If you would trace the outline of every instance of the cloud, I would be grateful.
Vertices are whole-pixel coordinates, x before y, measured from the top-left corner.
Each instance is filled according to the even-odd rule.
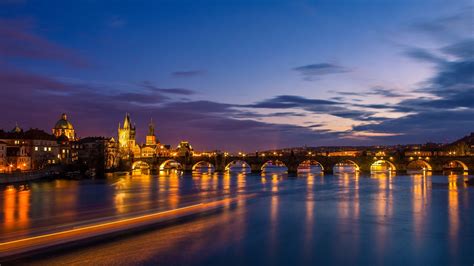
[[[182,78],[186,78],[198,76],[203,75],[207,72],[203,70],[189,70],[187,71],[176,71],[171,73],[172,76],[175,77]]]
[[[473,24],[472,15],[474,11],[474,6],[468,6],[457,12],[450,15],[440,17],[427,21],[417,22],[412,25],[415,30],[419,33],[426,34],[427,36],[435,38],[436,40],[447,41],[445,40],[451,41],[465,38],[465,36],[470,36],[472,33],[472,28]]]
[[[97,135],[115,136],[118,122],[122,121],[124,112],[132,112],[132,120],[137,123],[139,141],[146,133],[146,126],[151,116],[156,121],[158,138],[168,144],[175,144],[182,139],[188,140],[199,149],[213,149],[254,151],[260,149],[308,145],[346,145],[436,141],[445,140],[449,137],[466,134],[474,128],[474,76],[474,62],[472,54],[472,37],[461,39],[458,34],[456,39],[442,45],[438,50],[419,48],[406,52],[413,59],[433,63],[436,73],[416,89],[424,93],[426,97],[420,97],[383,86],[375,86],[363,92],[338,92],[339,96],[353,96],[360,99],[368,95],[399,99],[398,104],[354,102],[343,97],[328,99],[309,98],[298,95],[279,95],[248,104],[232,104],[194,99],[195,91],[183,88],[163,88],[148,81],[117,87],[110,84],[78,83],[4,67],[0,68],[0,113],[9,114],[0,121],[0,127],[11,128],[16,120],[26,127],[38,127],[49,131],[63,111],[68,113],[80,136]],[[0,43],[0,55],[10,57],[60,61],[70,64],[74,54],[45,39],[32,34],[32,25],[21,24],[10,27],[0,26],[0,37],[11,36],[5,43]],[[348,68],[326,63],[322,63],[294,68],[307,79],[312,80],[325,75],[349,72]],[[332,115],[331,119],[353,123],[352,130],[327,130],[332,125],[326,120],[317,120],[324,115]],[[187,77],[202,74],[197,71],[175,71],[177,77]],[[300,121],[301,125],[278,124],[270,122],[280,119]],[[385,118],[380,113],[401,112],[403,116],[396,118]]]
[[[148,81],[145,81],[138,85],[153,91],[162,93],[166,94],[185,95],[187,95],[186,96],[195,94],[195,91],[189,89],[181,88],[160,88],[152,84],[152,83]]]
[[[311,81],[319,79],[322,76],[333,74],[346,73],[351,71],[349,69],[338,65],[327,63],[318,63],[316,64],[311,64],[293,68],[293,69],[301,74],[305,80]]]
[[[441,49],[444,53],[460,58],[467,58],[472,59],[474,56],[474,39],[470,38],[469,39],[465,39],[450,45],[446,46]]]
[[[395,132],[404,131],[405,135],[392,137],[392,140],[408,142],[409,141],[418,141],[424,138],[435,141],[445,141],[452,136],[454,131],[458,135],[469,134],[474,128],[474,121],[472,118],[474,114],[474,58],[472,54],[472,48],[468,45],[472,40],[466,39],[441,48],[449,56],[456,55],[455,61],[448,58],[444,58],[436,63],[436,74],[425,82],[423,87],[418,90],[431,95],[431,97],[422,97],[404,100],[395,105],[389,107],[399,111],[411,112],[412,114],[398,118],[386,120],[376,124],[363,125],[354,127],[353,131],[360,131]]]
[[[90,65],[86,60],[70,50],[37,35],[32,32],[34,25],[31,21],[24,20],[0,19],[0,55],[8,59],[39,59],[59,62],[76,67],[86,67]]]
[[[412,47],[406,50],[405,49],[405,54],[410,57],[416,60],[425,61],[431,63],[440,63],[444,62],[444,59],[432,53],[425,49]]]
[[[330,92],[335,93],[344,96],[355,96],[366,97],[370,95],[387,97],[394,98],[400,98],[409,97],[409,95],[405,93],[397,92],[396,89],[390,89],[379,86],[375,86],[368,90],[360,92],[340,91],[332,91]],[[342,99],[344,98],[338,97],[333,97],[333,99]]]
[[[346,118],[353,119],[357,121],[379,121],[385,118],[372,117],[377,113],[367,110],[363,111],[350,108],[355,105],[348,103],[329,100],[305,98],[306,97],[291,95],[281,95],[249,105],[243,105],[243,107],[262,109],[277,109],[281,110],[288,109],[300,109],[315,114],[327,114],[342,118]]]

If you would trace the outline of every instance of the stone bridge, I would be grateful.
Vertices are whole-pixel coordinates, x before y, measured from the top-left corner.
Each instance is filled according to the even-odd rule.
[[[226,171],[229,166],[234,162],[245,162],[253,172],[259,172],[267,162],[274,162],[282,163],[288,168],[288,172],[297,172],[298,166],[303,163],[320,166],[325,173],[332,173],[333,167],[339,164],[349,165],[353,165],[358,171],[367,173],[371,172],[371,167],[378,164],[384,164],[388,166],[390,170],[403,173],[409,170],[423,170],[435,172],[450,171],[454,171],[471,172],[474,168],[474,156],[448,156],[430,157],[382,156],[384,157],[362,156],[353,157],[337,156],[301,155],[267,155],[227,156],[220,154],[208,156],[159,157],[135,158],[129,163],[131,170],[140,169],[148,169],[155,171],[174,168],[186,171],[192,171],[197,165],[204,164],[212,165],[216,171],[221,172]]]

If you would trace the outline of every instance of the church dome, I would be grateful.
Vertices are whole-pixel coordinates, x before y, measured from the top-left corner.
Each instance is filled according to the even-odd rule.
[[[62,114],[61,119],[57,121],[54,128],[57,129],[74,129],[73,125],[67,120],[67,116],[66,114]]]

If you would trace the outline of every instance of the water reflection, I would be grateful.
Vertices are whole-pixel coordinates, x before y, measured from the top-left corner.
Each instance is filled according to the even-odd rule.
[[[13,186],[8,186],[4,191],[3,199],[4,201],[3,207],[4,225],[5,229],[9,229],[22,228],[28,226],[29,222],[30,198],[31,192],[26,184],[17,188]]]
[[[448,176],[448,200],[449,230],[449,234],[451,242],[452,242],[454,246],[457,242],[457,238],[459,233],[459,203],[458,180],[458,176],[453,174]],[[458,247],[453,246],[454,251]]]
[[[146,235],[132,244],[128,238],[122,241],[119,249],[116,242],[107,248],[128,251],[106,253],[121,258],[113,262],[141,260],[144,264],[153,264],[156,260],[179,255],[183,248],[187,251],[182,260],[161,262],[165,264],[188,264],[196,261],[202,265],[212,262],[219,264],[229,260],[241,265],[254,264],[284,264],[292,260],[304,264],[315,261],[323,265],[331,264],[344,265],[348,262],[365,265],[382,264],[389,259],[406,259],[413,264],[421,263],[410,258],[434,253],[458,257],[469,253],[466,247],[471,243],[473,232],[469,222],[473,219],[468,194],[471,188],[464,188],[463,176],[433,176],[420,174],[409,176],[395,176],[389,172],[371,175],[350,174],[328,175],[300,174],[297,179],[286,174],[270,173],[260,175],[240,173],[211,174],[207,173],[181,175],[176,171],[154,175],[137,175],[113,176],[106,180],[60,180],[48,182],[33,182],[30,186],[2,188],[0,195],[0,240],[11,237],[11,233],[60,226],[64,225],[75,226],[75,222],[107,218],[181,207],[209,200],[237,198],[236,204],[230,203],[219,213],[151,233],[153,237]],[[129,248],[143,251],[144,255],[130,256]],[[440,264],[457,264],[443,259]],[[96,249],[87,254],[92,257]],[[432,241],[441,238],[448,241]],[[247,195],[256,195],[248,200]],[[214,262],[215,256],[221,259]],[[150,243],[157,245],[150,248]]]
[[[311,255],[312,244],[313,238],[314,218],[315,198],[314,187],[315,183],[314,181],[316,176],[312,174],[308,174],[306,177],[306,197],[305,230],[304,247],[305,245],[305,256],[309,262]]]
[[[424,171],[420,174],[416,174],[412,175],[412,194],[413,214],[415,238],[415,243],[421,246],[422,240],[421,238],[424,232],[426,212],[425,206],[429,203],[429,194],[431,186],[431,181],[430,177],[432,173]]]

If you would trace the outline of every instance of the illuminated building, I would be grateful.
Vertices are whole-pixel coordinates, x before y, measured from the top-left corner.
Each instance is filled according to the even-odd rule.
[[[137,147],[136,146],[136,130],[134,125],[132,125],[130,115],[127,113],[124,119],[123,127],[119,122],[118,131],[118,137],[120,152],[123,158],[129,158],[130,155],[135,153]]]
[[[64,112],[61,116],[61,119],[57,121],[53,129],[52,128],[53,135],[57,137],[58,138],[62,136],[66,136],[69,141],[73,141],[76,140],[76,134],[73,125],[68,121],[67,116]]]
[[[361,151],[347,150],[349,151],[336,151],[330,152],[329,151],[328,156],[346,156],[355,157],[360,155],[361,153]]]
[[[117,143],[114,138],[96,137],[87,137],[82,139],[77,142],[78,150],[78,158],[80,162],[85,164],[91,169],[95,169],[101,171],[105,170],[112,169],[118,166],[119,161],[117,147]]]
[[[181,141],[178,145],[176,150],[177,156],[188,156],[192,154],[193,153],[193,149],[189,142],[187,141]]]
[[[135,148],[135,150],[134,154],[135,158],[148,158],[164,156],[169,156],[169,147],[170,146],[161,144],[159,140],[156,138],[155,131],[155,127],[152,121],[151,120],[148,126],[148,134],[146,135],[146,139],[145,144],[139,145],[139,149]]]
[[[6,151],[7,143],[2,141],[0,141],[0,173],[2,173],[6,171],[6,166],[7,168],[6,161]]]
[[[4,172],[13,171],[23,171],[41,169],[47,166],[47,165],[60,163],[59,156],[59,147],[57,139],[52,135],[38,129],[31,129],[25,132],[17,126],[12,131],[8,132],[0,131],[0,141],[6,144],[0,146],[4,149],[2,153],[3,160],[3,167],[0,165]]]

